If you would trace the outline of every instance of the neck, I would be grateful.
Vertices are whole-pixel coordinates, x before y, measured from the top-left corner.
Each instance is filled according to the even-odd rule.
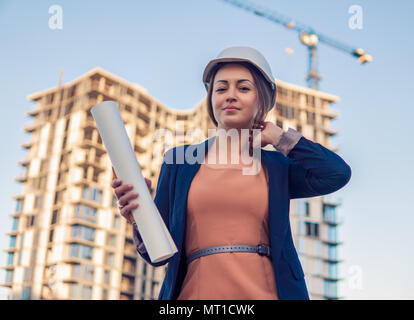
[[[209,151],[210,154],[208,158],[208,162],[216,161],[212,163],[221,164],[238,164],[240,165],[246,162],[246,157],[249,157],[249,129],[231,128],[227,129],[219,128],[214,141]]]

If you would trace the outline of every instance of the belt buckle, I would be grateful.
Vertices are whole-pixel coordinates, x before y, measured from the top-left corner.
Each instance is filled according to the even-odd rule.
[[[257,247],[258,254],[262,256],[267,256],[271,253],[268,251],[270,251],[268,247],[261,244],[260,243]]]

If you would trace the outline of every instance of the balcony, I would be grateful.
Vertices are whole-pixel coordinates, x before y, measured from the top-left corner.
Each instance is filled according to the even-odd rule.
[[[339,131],[337,128],[332,128],[331,126],[329,127],[322,127],[325,132],[329,135],[331,136],[336,135],[340,132]]]
[[[33,145],[33,143],[31,142],[27,142],[20,144],[20,147],[24,149],[30,149]]]
[[[97,142],[93,141],[89,139],[85,139],[80,143],[80,147],[86,149],[95,148],[97,156],[100,156],[107,152],[103,145]]]
[[[338,238],[339,237],[334,237],[322,236],[321,239],[322,242],[328,244],[336,245],[340,245],[343,244],[343,241]]]
[[[325,204],[337,206],[342,204],[342,199],[332,194],[327,195],[321,196],[323,197],[323,201]]]
[[[121,293],[127,295],[131,295],[131,297],[134,293],[134,283],[132,282],[128,282],[122,281],[121,284]]]
[[[33,109],[35,110],[30,110],[25,113],[26,116],[34,117],[39,114],[39,109]]]
[[[330,118],[331,119],[339,118],[340,114],[339,110],[332,108],[328,108],[330,109],[322,109],[321,112],[322,115]]]
[[[83,169],[87,169],[90,166],[92,166],[97,169],[97,170],[96,174],[100,174],[100,173],[105,171],[107,169],[98,162],[96,162],[90,161],[84,158],[85,159],[79,160],[78,159],[75,163],[75,165],[82,167]]]
[[[18,161],[18,164],[23,167],[27,167],[30,161],[27,159],[22,160]]]
[[[129,277],[130,278],[134,278],[135,276],[135,268],[132,266],[128,266],[125,264],[124,264],[122,272],[123,276]]]
[[[27,174],[28,173],[25,173],[21,174],[14,178],[15,181],[18,182],[22,183],[27,182],[28,179]]]
[[[324,211],[323,214],[323,221],[328,224],[333,225],[338,225],[342,224],[344,219],[342,217],[338,217],[338,215],[335,211],[334,213],[328,211]]]
[[[30,124],[24,125],[23,129],[25,132],[29,132],[30,133],[41,127],[44,123],[45,122],[36,121],[35,122]]]

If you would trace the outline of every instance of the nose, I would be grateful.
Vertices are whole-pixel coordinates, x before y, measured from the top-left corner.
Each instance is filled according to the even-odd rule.
[[[236,92],[236,88],[232,87],[234,86],[229,86],[229,87],[226,93],[226,102],[231,102],[237,100]]]

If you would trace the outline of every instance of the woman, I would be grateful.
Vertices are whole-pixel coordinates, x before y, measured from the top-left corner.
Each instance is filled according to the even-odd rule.
[[[178,146],[167,151],[163,161],[154,200],[178,248],[178,253],[164,262],[152,263],[134,224],[134,241],[141,256],[153,266],[161,266],[168,262],[168,268],[159,296],[161,300],[183,299],[309,299],[303,271],[294,246],[290,227],[289,214],[290,199],[318,196],[334,192],[346,185],[351,175],[351,169],[341,157],[317,143],[310,141],[291,128],[286,132],[271,122],[264,122],[265,117],[275,104],[276,85],[267,61],[257,50],[246,47],[232,47],[224,50],[206,66],[203,76],[203,80],[207,90],[207,105],[209,115],[219,130],[235,133],[237,145],[229,143],[229,136],[219,134],[195,146],[196,153],[205,161],[192,164],[167,161],[175,158],[179,151],[187,150],[190,145]],[[114,180],[113,184],[122,215],[131,222],[131,211],[139,205],[128,202],[139,196],[119,180]],[[253,167],[231,157],[245,155],[247,150],[254,153],[253,164],[259,166],[256,174],[246,174],[244,170]],[[242,134],[244,129],[260,128],[260,134],[256,136]],[[271,143],[278,151],[272,151],[261,149]],[[222,154],[228,157],[223,165]],[[146,179],[150,189],[150,180]]]

